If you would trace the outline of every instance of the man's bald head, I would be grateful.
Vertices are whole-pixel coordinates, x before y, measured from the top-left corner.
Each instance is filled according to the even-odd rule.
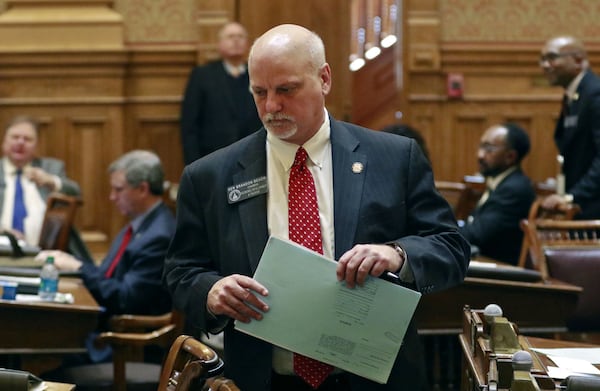
[[[561,53],[568,52],[583,59],[587,58],[587,53],[582,42],[578,39],[572,36],[565,35],[563,36],[557,36],[550,39],[546,42],[546,48],[551,48],[555,49],[557,53]]]
[[[316,73],[326,62],[324,45],[320,37],[315,33],[301,26],[292,24],[284,24],[275,27],[267,31],[255,41],[251,48],[249,58],[250,64],[254,56],[255,59],[266,55],[272,58],[290,56],[306,62]]]

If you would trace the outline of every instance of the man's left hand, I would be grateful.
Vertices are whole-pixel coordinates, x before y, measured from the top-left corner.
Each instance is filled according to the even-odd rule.
[[[339,259],[336,271],[338,281],[345,281],[348,287],[353,288],[356,284],[363,285],[369,275],[377,277],[386,272],[398,272],[402,266],[404,260],[400,256],[393,247],[383,244],[369,244],[367,245],[356,245],[348,251]]]

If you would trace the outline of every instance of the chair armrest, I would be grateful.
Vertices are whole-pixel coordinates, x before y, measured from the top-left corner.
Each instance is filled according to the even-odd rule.
[[[110,331],[101,333],[97,338],[96,341],[101,344],[109,344],[113,346],[125,346],[123,345],[141,347],[149,345],[167,345],[171,342],[173,338],[172,334],[178,325],[175,324],[169,324],[160,328],[160,329],[145,333],[136,333],[114,332]]]
[[[155,316],[147,315],[130,315],[128,314],[112,316],[109,321],[110,329],[120,332],[132,331],[133,330],[138,330],[142,328],[156,328],[173,323],[173,316],[172,311],[164,314]]]

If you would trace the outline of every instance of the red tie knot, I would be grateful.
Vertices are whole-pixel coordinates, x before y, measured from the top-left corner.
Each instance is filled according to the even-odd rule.
[[[293,166],[297,166],[301,168],[305,166],[306,161],[308,157],[306,150],[303,147],[299,147],[296,153],[294,161]]]

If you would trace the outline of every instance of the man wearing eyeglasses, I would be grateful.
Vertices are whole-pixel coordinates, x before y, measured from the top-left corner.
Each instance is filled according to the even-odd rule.
[[[520,127],[512,122],[499,125],[495,125],[486,130],[481,138],[477,156],[481,175],[486,178],[486,190],[473,212],[465,222],[459,222],[461,232],[470,243],[478,247],[481,255],[497,260],[516,265],[518,261],[523,235],[519,225],[520,220],[527,217],[529,209],[535,198],[535,192],[530,179],[521,171],[520,164],[530,149],[529,135]]]
[[[579,205],[583,211],[576,218],[583,219],[600,219],[600,78],[590,70],[587,54],[582,43],[574,37],[566,36],[558,36],[547,41],[541,52],[540,65],[551,85],[564,87],[565,92],[561,113],[556,125],[554,138],[563,162],[562,170],[565,177],[565,194],[555,194],[546,198],[541,206],[551,209],[573,202]]]

